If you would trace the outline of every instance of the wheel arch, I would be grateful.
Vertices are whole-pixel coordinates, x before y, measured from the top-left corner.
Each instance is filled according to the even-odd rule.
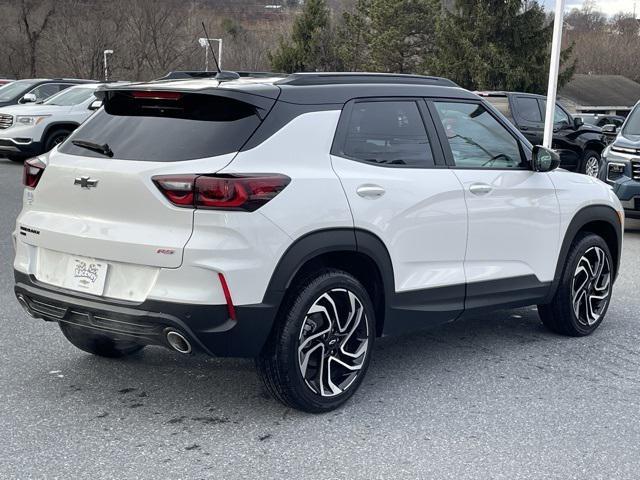
[[[76,122],[68,121],[57,121],[59,122],[54,122],[46,126],[42,136],[42,143],[45,144],[50,134],[56,130],[67,129],[70,131],[73,131],[81,125]]]
[[[350,228],[335,228],[311,232],[296,240],[287,250],[278,263],[270,280],[263,302],[277,306],[279,319],[280,310],[287,291],[292,284],[320,268],[338,268],[354,275],[366,288],[374,305],[376,316],[376,332],[379,337],[382,333],[390,296],[394,290],[392,263],[387,249],[379,237],[368,231]]]
[[[550,302],[558,288],[569,251],[576,237],[583,232],[588,232],[596,234],[603,238],[610,250],[614,263],[614,280],[619,271],[623,232],[618,214],[613,207],[602,205],[592,205],[583,208],[575,214],[566,231],[562,243],[556,267],[552,286],[544,303]]]
[[[596,139],[588,139],[584,146],[584,151],[586,152],[588,150],[594,151],[599,154],[601,154],[605,147],[604,143]]]

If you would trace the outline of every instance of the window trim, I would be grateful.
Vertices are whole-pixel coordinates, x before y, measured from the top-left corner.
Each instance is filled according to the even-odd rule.
[[[389,168],[420,169],[447,168],[439,137],[436,132],[436,128],[424,102],[424,99],[420,97],[395,97],[365,97],[355,98],[344,104],[336,129],[333,142],[330,150],[330,154],[338,157],[376,167]],[[433,161],[420,165],[377,164],[347,155],[344,151],[347,139],[347,133],[355,103],[372,103],[374,102],[412,102],[416,105],[429,141]]]
[[[481,100],[434,97],[425,99],[436,128],[448,167],[453,169],[470,170],[516,171],[532,171],[531,161],[526,155],[520,138],[513,132],[512,127],[505,122],[499,117]],[[438,112],[434,103],[461,103],[481,105],[486,111],[492,117],[511,135],[516,142],[520,153],[521,161],[526,166],[512,168],[498,167],[464,166],[456,165],[448,139]]]

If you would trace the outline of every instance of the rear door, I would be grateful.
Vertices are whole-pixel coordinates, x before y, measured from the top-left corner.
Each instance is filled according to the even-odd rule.
[[[332,152],[332,164],[342,183],[352,211],[355,227],[373,233],[385,244],[393,263],[395,292],[392,308],[403,313],[391,322],[386,322],[384,327],[401,329],[423,326],[428,322],[438,322],[454,319],[463,308],[465,276],[463,266],[467,233],[467,217],[464,195],[459,180],[444,164],[442,152],[431,120],[422,99],[400,98],[355,100],[346,105],[341,117]]]
[[[518,128],[529,141],[533,145],[541,145],[543,141],[544,127],[544,110],[541,111],[539,103],[537,98],[529,96],[517,95],[512,95],[511,98],[514,105],[514,112],[517,119]]]
[[[19,219],[19,226],[26,229],[20,240],[32,247],[33,261],[38,261],[38,274],[44,282],[59,284],[69,261],[78,256],[110,262],[110,275],[126,274],[129,265],[159,268],[176,268],[181,265],[183,249],[192,234],[194,209],[173,206],[155,185],[153,178],[157,175],[200,174],[215,173],[228,164],[261,121],[254,106],[241,101],[209,95],[179,93],[172,97],[135,96],[135,92],[112,93],[105,106],[74,132],[63,145],[49,155],[47,165],[37,188],[25,191],[25,208]],[[78,141],[110,147],[111,154],[79,146]]]
[[[468,210],[468,240],[464,265],[465,275],[468,283],[465,307],[470,309],[487,306],[515,303],[544,294],[555,272],[555,262],[550,260],[558,257],[560,214],[554,186],[546,173],[535,172],[531,170],[521,144],[513,133],[480,102],[470,101],[434,100],[430,107],[444,142],[445,154],[453,173],[461,181]]]

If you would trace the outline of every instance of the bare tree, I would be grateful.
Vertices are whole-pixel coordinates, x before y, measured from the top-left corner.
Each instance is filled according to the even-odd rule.
[[[51,19],[54,14],[56,9],[56,5],[55,1],[51,1],[43,2],[35,0],[21,0],[20,7],[20,21],[27,44],[27,48],[29,65],[29,76],[35,77],[37,72],[37,50],[39,42],[42,36],[46,31]]]

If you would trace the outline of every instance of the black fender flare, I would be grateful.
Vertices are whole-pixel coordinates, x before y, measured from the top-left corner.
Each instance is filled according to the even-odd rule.
[[[604,222],[611,226],[615,232],[616,250],[611,252],[614,257],[614,281],[619,271],[623,234],[622,227],[618,214],[615,209],[609,206],[601,205],[591,205],[582,208],[575,214],[568,227],[564,236],[558,258],[552,284],[548,294],[543,303],[549,303],[555,294],[560,283],[562,274],[570,248],[577,234],[589,224],[593,222]]]
[[[360,253],[369,257],[377,266],[381,275],[387,306],[394,291],[394,280],[392,262],[388,251],[381,239],[369,231],[351,228],[331,228],[310,232],[297,239],[286,251],[280,259],[272,275],[263,299],[263,303],[279,306],[292,281],[303,266],[309,261],[321,255],[328,253],[349,252]]]

